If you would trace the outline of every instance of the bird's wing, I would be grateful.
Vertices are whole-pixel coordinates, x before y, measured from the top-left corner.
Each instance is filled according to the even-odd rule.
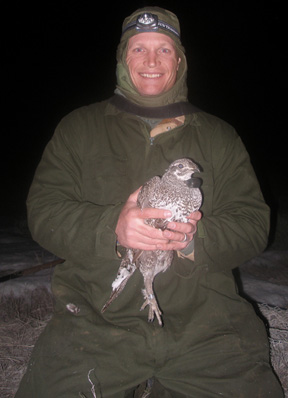
[[[147,181],[142,187],[140,192],[138,196],[138,206],[142,209],[149,207],[157,208],[159,205],[159,195],[161,192],[160,188],[161,180],[160,176],[155,176]],[[146,224],[150,225],[156,228],[162,229],[166,228],[167,221],[162,219],[147,219]]]
[[[143,185],[139,193],[138,198],[138,205],[141,209],[149,207],[153,207],[153,205],[152,205],[155,193],[155,187],[160,184],[161,178],[158,176],[154,176],[144,184]]]

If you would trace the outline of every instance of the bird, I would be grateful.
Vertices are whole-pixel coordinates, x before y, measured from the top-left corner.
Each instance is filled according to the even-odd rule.
[[[150,179],[142,186],[137,199],[137,205],[142,209],[149,207],[170,210],[172,215],[167,219],[146,219],[145,223],[155,228],[165,230],[170,221],[181,222],[188,223],[188,217],[191,213],[200,209],[202,202],[202,194],[200,189],[201,183],[201,178],[192,176],[196,172],[200,172],[200,167],[192,160],[188,158],[183,158],[175,160],[171,163],[162,176],[155,176]],[[102,308],[101,312],[104,313],[110,305],[119,295],[125,287],[128,281],[138,268],[143,277],[144,285],[142,292],[145,301],[139,310],[144,310],[146,306],[149,306],[148,317],[148,321],[152,322],[156,316],[160,327],[164,324],[161,317],[162,313],[159,307],[153,288],[153,283],[155,276],[161,272],[165,272],[170,266],[172,262],[174,254],[174,250],[158,250],[150,251],[130,248],[126,248],[119,267],[116,279],[112,282],[112,291],[110,297]]]

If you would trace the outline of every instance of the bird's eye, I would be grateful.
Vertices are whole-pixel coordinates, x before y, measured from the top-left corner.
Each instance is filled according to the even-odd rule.
[[[178,164],[178,168],[182,169],[184,167],[183,164]]]

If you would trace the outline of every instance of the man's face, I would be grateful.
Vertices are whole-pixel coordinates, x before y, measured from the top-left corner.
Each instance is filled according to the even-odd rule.
[[[142,96],[151,96],[160,94],[169,90],[174,84],[176,80],[178,68],[181,60],[176,53],[174,42],[170,37],[164,34],[151,32],[147,32],[133,36],[129,39],[126,60],[129,70],[131,79],[137,90]]]

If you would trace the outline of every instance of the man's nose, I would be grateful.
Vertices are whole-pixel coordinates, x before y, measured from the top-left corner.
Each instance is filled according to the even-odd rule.
[[[147,65],[151,68],[155,67],[157,65],[158,59],[157,55],[154,51],[150,51],[147,55],[147,60],[146,58]]]

